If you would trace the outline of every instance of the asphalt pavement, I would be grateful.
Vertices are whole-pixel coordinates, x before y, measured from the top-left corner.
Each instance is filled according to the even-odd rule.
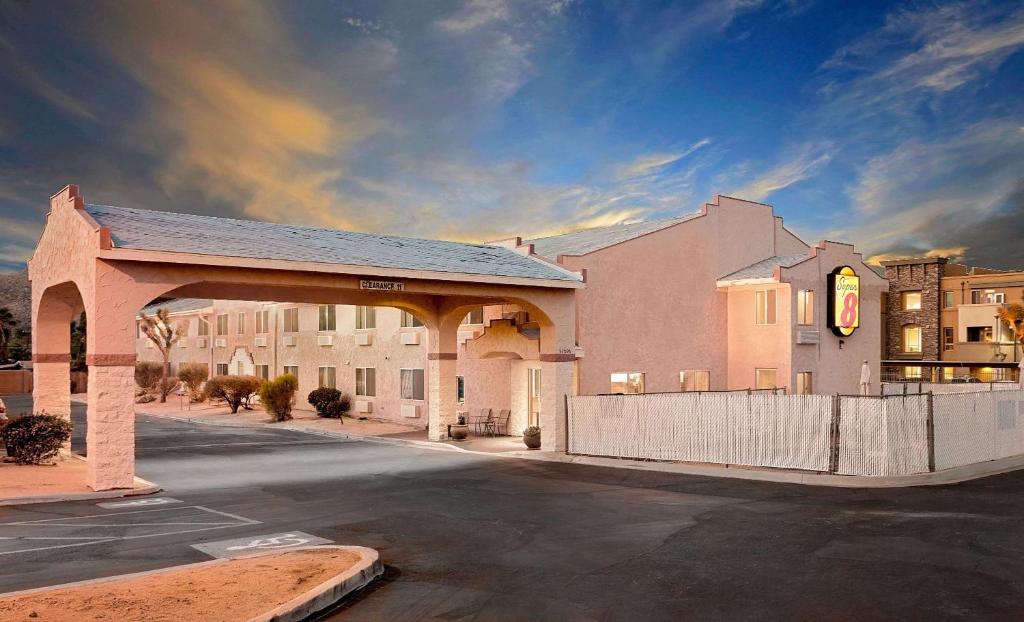
[[[166,489],[156,497],[170,501],[152,506],[101,507],[97,501],[0,508],[0,592],[207,560],[209,556],[192,545],[215,549],[220,541],[286,534],[378,548],[388,569],[386,577],[328,616],[333,620],[730,620],[1023,619],[1024,610],[1024,471],[948,486],[905,489],[831,489],[520,460],[313,436],[292,431],[214,427],[143,417],[137,424],[138,474]],[[83,412],[77,405],[74,416],[81,432]]]

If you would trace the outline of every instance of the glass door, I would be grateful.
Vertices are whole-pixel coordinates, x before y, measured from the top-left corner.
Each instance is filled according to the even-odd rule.
[[[541,369],[528,369],[528,426],[540,426],[541,383]]]

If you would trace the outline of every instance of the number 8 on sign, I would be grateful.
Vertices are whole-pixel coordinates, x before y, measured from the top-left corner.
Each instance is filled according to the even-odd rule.
[[[837,336],[844,337],[852,335],[859,326],[860,294],[860,278],[850,266],[842,266],[832,271],[829,275],[829,304],[828,325]]]

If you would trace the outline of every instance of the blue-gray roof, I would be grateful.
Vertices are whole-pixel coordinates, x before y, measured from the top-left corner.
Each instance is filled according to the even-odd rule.
[[[783,256],[774,256],[760,261],[720,278],[719,281],[737,281],[753,279],[761,279],[772,278],[776,267],[782,267],[786,268],[794,266],[809,257],[808,252],[803,254]]]
[[[198,310],[211,307],[214,302],[210,299],[182,298],[149,304],[141,310],[148,314],[154,313],[161,308],[166,308],[169,313],[175,313]]]
[[[523,244],[533,244],[535,253],[554,260],[559,255],[584,255],[697,217],[699,212],[679,217],[592,228],[549,237],[525,240]]]
[[[313,262],[393,269],[405,269],[504,277],[578,281],[573,275],[537,260],[500,246],[420,239],[244,220],[87,204],[84,209],[102,226],[109,227],[115,248],[188,253],[208,255],[260,259]]]

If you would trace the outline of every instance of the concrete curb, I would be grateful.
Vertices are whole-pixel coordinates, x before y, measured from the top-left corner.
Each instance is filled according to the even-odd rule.
[[[119,489],[103,491],[79,493],[55,493],[51,495],[41,495],[0,499],[0,506],[25,505],[74,501],[112,499],[148,495],[159,492],[163,489],[158,485],[136,476],[134,478],[135,486],[130,489]],[[86,461],[85,457],[72,453],[68,458]]]
[[[304,593],[269,611],[252,618],[247,622],[298,622],[341,601],[346,596],[364,587],[382,574],[384,570],[378,551],[366,547],[335,545],[288,548],[286,552],[307,550],[340,549],[357,553],[361,558],[352,568],[318,585]],[[50,591],[105,584],[122,580],[139,578],[186,569],[192,569],[230,562],[234,560],[225,558],[146,571],[106,577],[0,594],[1,598],[8,598],[32,595]],[[272,555],[283,551],[267,551],[233,559],[239,559]]]

